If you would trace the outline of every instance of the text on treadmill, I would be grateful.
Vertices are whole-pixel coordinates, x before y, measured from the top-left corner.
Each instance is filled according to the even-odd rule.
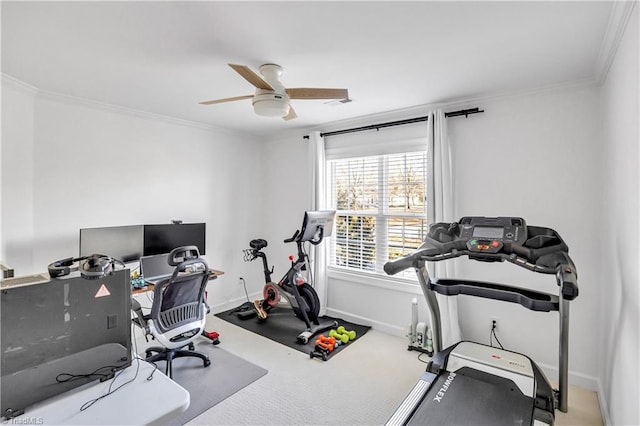
[[[441,401],[456,375],[455,373],[450,373],[449,375],[443,384],[441,388],[435,396],[433,401],[441,402]]]

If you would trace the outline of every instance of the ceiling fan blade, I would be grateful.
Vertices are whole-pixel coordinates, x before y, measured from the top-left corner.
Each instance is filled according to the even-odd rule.
[[[261,77],[253,71],[248,67],[244,65],[227,64],[232,68],[250,83],[257,88],[265,90],[269,90],[274,91],[273,87]]]
[[[288,121],[297,118],[297,115],[292,107],[290,107],[288,114],[282,117],[285,121]]]
[[[253,95],[243,95],[245,96],[241,96],[228,98],[213,100],[200,102],[199,104],[204,105],[209,105],[221,103],[228,102],[253,98]]]
[[[348,99],[348,89],[315,88],[293,88],[291,89],[285,89],[290,99]]]

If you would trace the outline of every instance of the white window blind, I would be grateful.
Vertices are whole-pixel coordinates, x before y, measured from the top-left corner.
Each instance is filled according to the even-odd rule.
[[[427,230],[426,203],[426,150],[409,152],[333,159],[327,160],[328,184],[328,198],[331,208],[336,209],[336,228],[331,243],[329,266],[338,268],[384,274],[383,267],[386,262],[406,254],[419,247]],[[404,276],[415,277],[414,271],[410,271]]]

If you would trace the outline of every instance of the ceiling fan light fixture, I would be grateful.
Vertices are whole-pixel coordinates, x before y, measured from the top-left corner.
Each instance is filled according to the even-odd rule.
[[[341,103],[350,102],[348,90],[336,88],[311,88],[307,87],[297,88],[285,88],[278,79],[283,73],[283,68],[275,64],[264,64],[260,66],[261,77],[247,66],[229,63],[228,65],[256,89],[254,96],[246,95],[200,102],[201,105],[211,105],[247,99],[251,99],[255,114],[268,117],[281,117],[285,122],[297,118],[297,114],[290,104],[290,99],[306,100],[325,99],[337,100]]]
[[[287,99],[283,96],[270,94],[271,95],[256,95],[253,102],[253,105],[255,113],[262,116],[273,117],[282,117],[288,114],[290,109],[290,105]]]

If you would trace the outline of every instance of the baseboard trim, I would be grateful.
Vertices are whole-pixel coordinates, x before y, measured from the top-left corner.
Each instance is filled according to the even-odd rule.
[[[211,314],[213,315],[235,308],[248,301],[246,296],[242,296],[235,298],[229,300],[214,304],[210,304]],[[253,300],[260,299],[262,296],[260,292],[256,292],[249,295],[249,300]]]
[[[605,426],[613,424],[610,417],[609,413],[609,409],[608,405],[602,385],[601,381],[598,378],[597,383],[598,388],[597,392],[597,396],[600,408],[601,417]]]
[[[392,335],[400,337],[404,337],[405,333],[404,329],[400,327],[382,322],[358,315],[354,315],[348,312],[330,308],[326,308],[326,313],[328,316],[340,318],[350,322],[371,327],[376,330]]]
[[[577,386],[597,393],[600,391],[599,386],[598,380],[596,377],[587,375],[581,373],[569,371],[568,376],[569,384]],[[547,364],[541,363],[537,363],[539,367],[543,370],[544,374],[551,380],[558,377],[558,367]]]
[[[362,316],[350,314],[352,313],[330,308],[327,308],[327,315],[341,318],[348,321],[369,326],[381,332],[400,337],[405,337],[405,330],[401,327],[386,323]],[[602,398],[602,391],[599,380],[595,377],[576,372],[569,371],[569,383],[576,386],[596,392],[600,401]],[[547,364],[538,364],[549,378],[558,377],[558,368]],[[608,411],[606,411],[606,406],[601,404],[602,415],[603,419],[608,420]]]

